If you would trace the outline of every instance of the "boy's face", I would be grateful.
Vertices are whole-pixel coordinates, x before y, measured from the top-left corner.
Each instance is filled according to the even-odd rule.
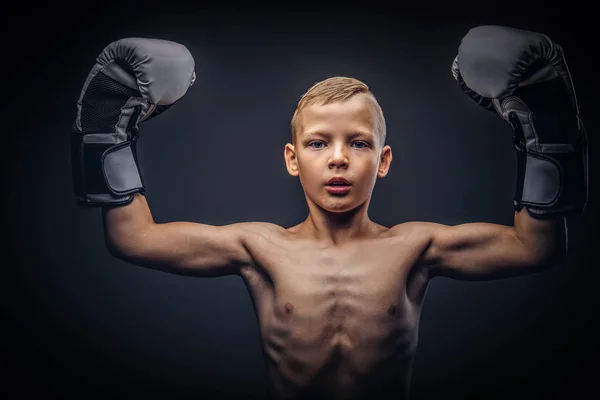
[[[376,114],[369,102],[361,96],[357,95],[344,102],[310,106],[302,110],[298,120],[298,131],[294,146],[288,142],[285,147],[285,155],[287,170],[293,176],[298,176],[308,200],[328,211],[339,212],[351,210],[369,200],[377,177],[383,178],[387,173],[392,159],[391,148],[387,146],[382,147],[381,139],[376,130]],[[338,186],[329,186],[330,179],[339,177],[344,178],[350,183],[342,194]]]

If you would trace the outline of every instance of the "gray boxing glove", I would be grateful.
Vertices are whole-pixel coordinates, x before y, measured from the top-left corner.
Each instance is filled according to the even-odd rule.
[[[187,48],[181,44],[166,40],[142,38],[125,38],[107,45],[99,55],[85,82],[78,101],[76,118],[71,133],[72,175],[75,195],[79,205],[92,206],[125,205],[131,201],[135,193],[144,193],[145,190],[136,153],[136,143],[139,136],[139,124],[152,118],[169,108],[185,95],[195,80],[195,62]]]
[[[579,112],[577,97],[561,46],[551,40],[547,35],[503,26],[491,26],[473,27],[462,40],[452,66],[453,76],[466,94],[484,108],[496,112],[512,126],[514,133],[513,139],[517,152],[518,174],[514,200],[515,211],[525,207],[531,216],[538,218],[548,218],[583,212],[588,202],[588,169],[587,136]]]

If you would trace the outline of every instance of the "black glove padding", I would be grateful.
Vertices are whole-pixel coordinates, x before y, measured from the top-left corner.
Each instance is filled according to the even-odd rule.
[[[524,206],[533,217],[541,218],[583,212],[588,202],[588,171],[587,136],[579,114],[577,99],[562,47],[543,34],[502,26],[480,26],[470,30],[462,40],[452,67],[453,75],[465,93],[484,108],[495,111],[511,124],[514,132],[514,142],[517,150],[518,174],[513,207],[518,211]]]
[[[90,206],[121,205],[130,203],[135,193],[144,193],[144,186],[136,153],[136,143],[139,132],[139,123],[150,119],[167,109],[184,96],[195,80],[194,59],[185,46],[171,41],[143,38],[124,38],[108,45],[101,53],[86,80],[77,103],[77,114],[72,130],[71,152],[74,190],[79,205]]]

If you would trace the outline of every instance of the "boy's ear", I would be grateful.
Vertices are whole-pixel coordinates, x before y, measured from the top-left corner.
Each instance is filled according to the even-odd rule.
[[[298,168],[297,159],[296,155],[295,148],[291,143],[286,143],[284,150],[284,156],[288,173],[293,176],[298,176]]]
[[[388,174],[392,160],[392,151],[391,146],[387,145],[383,147],[379,165],[378,174],[376,175],[380,178],[384,178]]]

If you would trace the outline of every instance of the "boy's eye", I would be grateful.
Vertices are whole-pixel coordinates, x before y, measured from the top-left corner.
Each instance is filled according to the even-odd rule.
[[[369,146],[368,143],[362,141],[359,141],[352,143],[352,145],[359,149],[362,149]],[[319,141],[315,141],[308,144],[309,147],[318,148],[322,148],[324,145],[324,143]]]

